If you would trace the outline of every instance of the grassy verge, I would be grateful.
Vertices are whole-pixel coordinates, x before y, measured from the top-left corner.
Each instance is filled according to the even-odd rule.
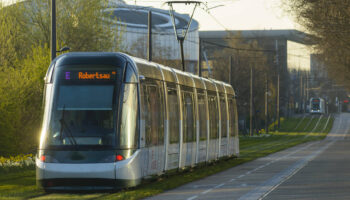
[[[327,127],[325,132],[321,133],[297,132],[283,132],[273,133],[269,135],[264,135],[260,137],[252,137],[244,136],[240,137],[240,151],[241,153],[239,158],[234,158],[224,159],[206,166],[201,166],[183,171],[179,173],[170,173],[157,178],[141,185],[135,188],[123,190],[113,193],[91,193],[87,194],[55,193],[48,194],[41,190],[36,188],[35,181],[35,169],[26,169],[22,170],[5,172],[0,170],[0,199],[81,199],[140,199],[149,196],[155,195],[167,190],[171,189],[192,181],[211,175],[238,165],[276,152],[305,142],[323,139],[332,128],[333,119],[331,119]],[[297,119],[291,121],[285,119],[284,123],[287,123],[288,127],[294,127],[288,124],[294,124],[299,123]]]

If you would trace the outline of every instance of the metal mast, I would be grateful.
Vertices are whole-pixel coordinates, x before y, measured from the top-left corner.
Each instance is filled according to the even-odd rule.
[[[184,40],[185,40],[192,21],[195,10],[197,6],[201,4],[201,2],[197,1],[169,1],[165,2],[170,8],[169,12],[171,17],[172,17],[172,21],[174,29],[175,36],[179,43],[180,43],[180,47],[181,59],[183,71],[185,71],[185,67],[184,52],[183,46]],[[177,30],[174,12],[173,4],[186,4],[184,5],[191,4],[195,4],[193,11],[186,27],[184,33],[180,34],[182,33],[179,34]]]

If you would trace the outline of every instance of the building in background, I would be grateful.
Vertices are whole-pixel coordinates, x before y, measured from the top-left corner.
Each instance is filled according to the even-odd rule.
[[[307,82],[305,81],[310,70],[310,45],[308,35],[302,32],[295,30],[231,30],[227,31],[200,31],[199,35],[202,46],[202,57],[205,74],[207,69],[206,62],[210,65],[210,61],[217,59],[212,53],[219,52],[228,47],[230,39],[235,38],[234,35],[240,35],[239,40],[245,43],[256,42],[259,47],[258,51],[262,52],[267,61],[267,65],[270,70],[268,75],[262,74],[254,76],[269,76],[269,81],[273,82],[274,87],[270,89],[270,93],[274,93],[275,97],[269,97],[269,111],[271,114],[270,119],[276,118],[277,108],[276,104],[277,73],[279,70],[280,78],[280,95],[279,99],[280,107],[280,117],[285,117],[297,112],[305,112],[307,103]],[[249,93],[244,93],[243,101],[239,91],[246,91],[248,86],[250,85],[249,76],[245,75],[248,80],[242,80],[238,83],[232,85],[238,93],[238,105],[240,120],[245,120],[249,118],[249,97]],[[235,71],[235,65],[242,68],[242,62],[237,60],[248,59],[255,60],[251,63],[255,66],[258,66],[260,61],[254,57],[246,58],[240,58],[241,53],[247,50],[238,48],[232,50],[232,56],[236,61],[233,62],[233,77],[239,77],[243,76],[242,71]],[[259,106],[254,104],[254,115],[260,115],[260,120],[265,107]],[[254,90],[257,93],[261,92],[257,101],[263,105],[265,102],[263,92]],[[211,70],[215,72],[215,66],[210,66]],[[226,73],[229,72],[229,65],[227,65]],[[258,119],[254,123],[259,124]],[[243,68],[250,68],[248,65]],[[246,88],[241,89],[242,85]],[[221,58],[227,60],[230,58]],[[210,77],[210,74],[205,75]]]
[[[112,16],[118,19],[118,24],[124,27],[122,50],[130,54],[147,59],[148,39],[148,12],[152,10],[152,40],[153,50],[152,57],[156,60],[181,61],[181,60],[179,43],[175,36],[171,17],[168,10],[157,9],[157,8],[129,5],[122,1],[110,1],[110,5],[108,11],[112,12]],[[186,70],[193,73],[197,71],[198,52],[199,44],[198,46],[199,36],[198,31],[199,27],[198,22],[193,19],[184,44],[184,51],[186,67]],[[187,14],[183,14],[175,13],[175,21],[177,29],[181,32],[187,28],[187,25],[190,18]]]

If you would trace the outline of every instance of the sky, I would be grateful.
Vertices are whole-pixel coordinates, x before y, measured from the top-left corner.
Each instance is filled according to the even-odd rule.
[[[201,2],[207,2],[207,6],[211,8],[208,13],[202,9],[196,9],[194,17],[200,23],[200,30],[238,30],[271,29],[299,29],[298,24],[293,21],[293,17],[288,13],[285,13],[283,6],[283,0],[209,0]],[[157,8],[168,9],[168,5],[164,4],[165,1],[147,0],[124,0],[127,4],[156,7]],[[194,6],[181,6],[179,5],[174,8],[176,12],[185,13],[190,13]],[[205,7],[203,3],[201,7]]]
[[[206,4],[202,4],[201,8],[197,8],[194,14],[194,18],[199,22],[200,30],[226,30],[224,29],[233,30],[276,29],[300,29],[297,23],[295,23],[290,15],[283,10],[283,0],[209,0],[205,1],[201,0],[199,1],[206,3],[207,7],[210,8],[209,13],[204,10]],[[165,0],[160,1],[158,0],[123,0],[128,4],[144,6],[150,6],[163,9],[169,9],[168,5],[164,4]],[[175,12],[190,14],[194,6],[190,5],[184,6],[179,4],[174,6]],[[7,3],[15,1],[16,0],[0,0],[1,1]]]

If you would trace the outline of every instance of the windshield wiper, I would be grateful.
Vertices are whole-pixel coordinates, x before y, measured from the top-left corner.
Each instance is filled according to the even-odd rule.
[[[63,135],[63,132],[64,128],[68,131],[66,132],[64,133],[68,133],[68,137],[67,137],[70,141],[71,144],[75,146],[77,145],[77,143],[72,133],[66,124],[65,120],[64,119],[65,109],[65,105],[63,105],[62,115],[60,120],[59,120],[61,124],[60,134],[60,138],[62,141],[63,137],[62,139]]]

